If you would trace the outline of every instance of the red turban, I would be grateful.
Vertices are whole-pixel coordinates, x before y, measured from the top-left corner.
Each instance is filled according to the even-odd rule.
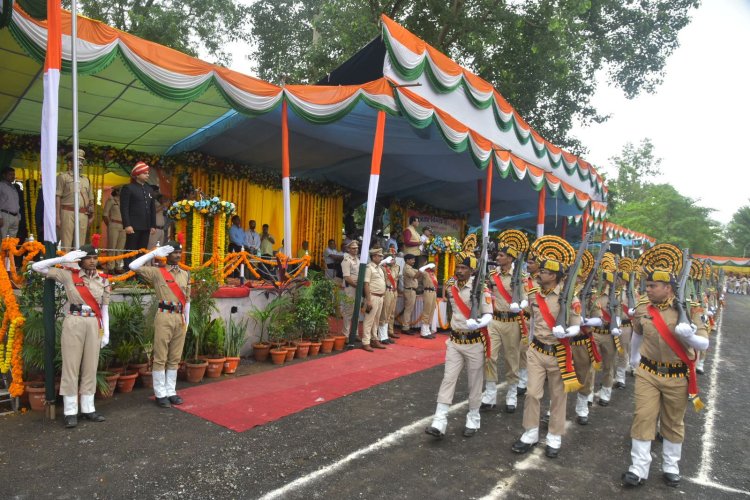
[[[141,161],[141,162],[136,163],[134,167],[131,172],[131,177],[136,177],[141,174],[146,173],[148,173],[150,168],[146,163]]]

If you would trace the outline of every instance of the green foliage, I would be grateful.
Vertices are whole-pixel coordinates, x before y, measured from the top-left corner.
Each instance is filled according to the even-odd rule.
[[[104,22],[126,32],[195,56],[200,48],[204,49],[220,63],[227,64],[233,55],[227,52],[227,43],[248,40],[248,7],[238,0],[183,0],[179,2],[164,0],[83,0],[79,2],[79,10],[85,15]],[[66,7],[70,9],[70,0],[62,2]]]
[[[296,327],[302,337],[308,337],[317,340],[324,336],[329,331],[328,318],[335,313],[335,300],[337,287],[334,281],[326,278],[322,273],[312,272],[308,275],[311,281],[309,287],[301,287],[295,300],[293,312]]]
[[[609,189],[608,200],[608,213],[610,217],[615,216],[619,207],[628,203],[640,200],[644,193],[645,188],[651,179],[661,174],[661,167],[662,159],[655,156],[654,147],[650,139],[645,137],[637,147],[630,142],[626,143],[621,154],[610,159],[617,172],[616,177],[607,181]]]
[[[645,2],[623,2],[619,0],[543,0],[520,2],[441,0],[258,0],[250,8],[253,21],[252,40],[257,47],[257,73],[266,80],[308,83],[316,82],[380,34],[379,15],[385,13],[424,40],[493,84],[540,133],[554,143],[580,153],[580,143],[568,136],[575,119],[584,123],[605,120],[591,104],[597,72],[606,71],[610,81],[632,98],[642,92],[653,92],[661,82],[666,59],[678,46],[677,34],[690,22],[691,10],[699,4],[699,0],[656,0]]]
[[[202,351],[206,354],[213,356],[220,355],[223,353],[225,344],[225,324],[222,318],[215,318],[208,322],[202,344]]]
[[[209,333],[212,321],[211,317],[214,312],[218,311],[213,294],[218,290],[219,284],[212,269],[207,268],[199,270],[192,274],[193,281],[191,289],[190,310],[190,320],[186,340],[186,359],[196,358],[201,354],[204,340]],[[223,345],[223,341],[218,345]]]
[[[727,252],[721,253],[721,255],[747,256],[750,251],[750,206],[746,205],[738,209],[727,226],[727,236],[732,245]]]
[[[238,321],[234,320],[233,315],[230,315],[229,323],[228,323],[224,340],[224,356],[235,357],[240,356],[240,352],[246,341],[248,330],[249,318],[242,319]]]
[[[248,316],[260,327],[261,331],[259,342],[263,342],[268,340],[268,335],[272,325],[276,322],[276,317],[283,311],[287,309],[290,303],[290,298],[286,296],[277,296],[264,307],[260,308],[254,305]]]
[[[23,327],[24,337],[22,356],[26,379],[32,374],[41,374],[44,370],[44,328],[42,312],[35,309],[30,309],[25,314],[25,322]],[[60,342],[62,329],[62,323],[58,320],[55,325],[56,329],[55,340],[55,355],[54,362],[55,370],[58,374],[62,368],[62,358],[60,346]]]

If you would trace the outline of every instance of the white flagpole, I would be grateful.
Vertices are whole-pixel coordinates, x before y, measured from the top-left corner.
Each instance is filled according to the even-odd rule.
[[[79,227],[80,209],[80,168],[78,154],[79,145],[78,122],[78,86],[77,63],[77,0],[72,0],[72,8],[71,57],[72,67],[71,71],[72,83],[73,150],[73,165],[74,187],[75,198],[74,199],[74,245],[75,249],[79,249],[81,244]]]

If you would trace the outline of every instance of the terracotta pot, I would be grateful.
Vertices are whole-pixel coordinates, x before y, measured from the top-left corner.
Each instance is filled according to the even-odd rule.
[[[303,359],[307,357],[309,352],[311,342],[303,341],[298,343],[297,348],[295,355],[296,358]]]
[[[31,410],[36,411],[43,411],[45,404],[45,386],[43,382],[33,382],[25,384],[25,393],[28,394],[28,400]]]
[[[347,337],[343,335],[336,335],[338,336],[334,336],[334,341],[333,350],[336,351],[341,351],[344,349],[347,339]]]
[[[115,374],[119,374],[123,373],[126,369],[126,367],[124,366],[112,366],[107,369],[108,372]]]
[[[193,383],[197,383],[201,382],[205,374],[206,370],[208,366],[208,362],[202,361],[197,363],[186,362],[187,372],[187,381]]]
[[[140,381],[142,387],[148,389],[153,389],[153,380],[152,371],[148,371],[147,369],[144,369],[139,372],[139,376],[138,380]]]
[[[231,357],[227,356],[224,363],[223,372],[225,374],[233,374],[235,373],[240,362],[240,357]]]
[[[138,373],[140,373],[143,369],[148,367],[148,363],[133,363],[129,364],[127,369],[128,371],[132,371]]]
[[[284,348],[278,348],[276,349],[271,349],[270,354],[271,360],[273,364],[280,365],[284,363],[286,359],[287,354],[287,350]]]
[[[226,359],[225,357],[215,358],[210,358],[210,356],[207,360],[208,364],[205,374],[206,378],[217,378],[221,376]]]
[[[120,375],[116,382],[117,391],[123,393],[127,393],[132,392],[133,388],[138,377],[138,372],[125,371]]]
[[[267,360],[272,346],[268,343],[257,343],[253,345],[253,354],[255,361],[259,362],[263,362]]]
[[[309,350],[309,356],[317,356],[321,347],[322,343],[320,342],[311,342]]]
[[[102,392],[97,388],[96,394],[96,398],[100,399],[104,399],[111,398],[114,394],[115,389],[120,375],[118,373],[106,372],[105,378],[107,382],[109,388],[106,392]]]
[[[332,350],[334,346],[334,340],[336,340],[332,337],[327,337],[321,340],[321,345],[320,352],[323,353],[330,353]]]
[[[178,380],[184,381],[187,380],[187,369],[185,361],[180,361],[179,365],[178,366],[177,374]]]
[[[272,349],[276,349],[284,347],[287,343],[284,341],[282,342],[271,342],[271,347]]]
[[[285,347],[286,351],[286,361],[290,361],[293,360],[297,349],[296,345],[295,347],[286,346],[288,347]]]

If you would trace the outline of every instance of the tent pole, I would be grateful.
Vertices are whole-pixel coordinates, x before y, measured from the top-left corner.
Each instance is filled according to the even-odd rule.
[[[383,150],[386,115],[384,111],[378,111],[376,129],[371,162],[371,167],[363,238],[361,247],[359,271],[349,338],[347,348],[353,348],[357,339],[359,314],[364,284],[365,269],[369,260],[369,250],[374,216],[374,212],[377,196]]]
[[[584,209],[584,210],[581,221],[582,221],[582,231],[581,236],[582,242],[585,237],[586,237],[589,214],[590,205]]]
[[[482,231],[483,241],[488,242],[489,230],[491,206],[492,179],[493,173],[493,164],[492,157],[490,154],[490,159],[488,164],[485,191],[485,196],[482,214]]]
[[[538,205],[537,228],[537,237],[540,237],[544,235],[544,225],[545,215],[546,189],[543,183],[543,185],[539,192],[538,199]]]
[[[284,219],[284,246],[283,251],[289,257],[291,257],[292,240],[291,227],[291,212],[290,189],[290,165],[289,142],[288,117],[288,104],[285,97],[282,102],[282,122],[281,126],[282,138],[282,183]]]
[[[567,233],[568,219],[566,215],[562,219],[561,237],[566,240]]]
[[[73,165],[74,187],[75,198],[74,199],[74,248],[79,249],[81,244],[79,227],[80,209],[80,168],[78,154],[79,143],[78,120],[78,85],[77,62],[77,0],[72,0],[71,4],[72,28],[71,44],[72,50],[71,60],[72,64],[71,71],[72,85],[73,151]]]
[[[601,240],[602,242],[606,241],[607,237],[607,222],[605,219],[602,223],[601,229],[602,233],[601,236]]]

